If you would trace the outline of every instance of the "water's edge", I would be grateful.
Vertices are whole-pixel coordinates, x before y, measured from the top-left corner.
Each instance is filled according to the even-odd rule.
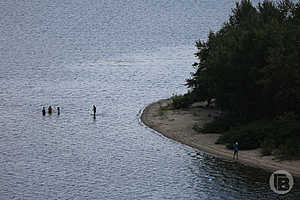
[[[214,145],[213,149],[205,145],[197,143],[191,138],[186,138],[183,140],[179,135],[175,136],[166,131],[161,128],[159,123],[155,122],[155,120],[151,119],[150,113],[157,113],[156,106],[164,102],[170,99],[162,99],[148,105],[140,111],[139,115],[140,117],[139,121],[145,126],[155,131],[152,131],[170,139],[197,149],[207,154],[209,154],[222,159],[228,160],[232,160],[232,151],[224,151],[224,149],[219,148],[219,145]],[[257,158],[248,154],[248,153],[252,151],[242,151],[243,154],[247,154],[247,159],[240,157],[237,162],[256,168],[260,168],[266,171],[271,172],[281,169],[286,169],[296,177],[300,178],[300,171],[289,167],[289,163],[274,161],[269,164],[270,160],[264,160],[261,156],[258,162]],[[177,128],[169,125],[170,130],[174,130]],[[205,134],[205,136],[209,136],[211,134]],[[292,162],[299,162],[297,161],[289,161]]]

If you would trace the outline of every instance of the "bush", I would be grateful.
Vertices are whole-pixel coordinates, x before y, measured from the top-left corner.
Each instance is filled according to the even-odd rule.
[[[198,124],[194,124],[192,128],[194,131],[195,129],[195,131],[200,133],[200,132],[204,133],[202,132],[203,128],[201,128]]]
[[[220,117],[214,119],[213,121],[206,124],[201,128],[199,127],[196,131],[204,133],[222,133],[230,130],[231,127],[234,127],[244,122],[240,120],[231,114],[230,113],[226,113],[228,114],[225,114]]]
[[[263,142],[262,147],[263,147],[261,151],[261,154],[264,156],[269,156],[273,154],[274,152],[275,147],[274,146],[273,144],[275,143],[271,141],[265,141],[269,139],[267,139]]]
[[[247,125],[243,125],[239,127],[231,128],[230,130],[226,132],[218,139],[217,143],[222,144],[226,144],[226,148],[232,149],[232,144],[236,141],[240,142],[239,143],[239,149],[244,150],[256,149],[257,148],[261,146],[261,144],[264,140],[265,135],[263,126],[263,122],[259,122],[251,123]]]
[[[232,145],[235,141],[239,141],[239,149],[244,150],[255,149],[261,147],[262,149],[262,155],[274,155],[285,159],[296,158],[300,158],[300,123],[298,120],[282,117],[284,118],[278,118],[274,120],[262,120],[256,121],[236,127],[231,128],[229,131],[224,132],[222,136],[220,136],[216,143],[221,144],[225,144],[227,148],[232,149]]]
[[[199,132],[208,133],[221,133],[229,130],[232,125],[233,125],[233,121],[225,118],[218,118],[214,120],[213,121],[206,124],[203,127]]]
[[[171,98],[172,102],[172,105],[175,109],[186,108],[188,107],[195,102],[195,98],[192,92],[189,92],[183,95],[181,95],[173,94]]]
[[[280,155],[285,156],[281,158],[283,158],[287,159],[300,158],[300,144],[299,137],[294,136],[294,137],[289,138],[284,142],[285,143],[280,145],[279,150]]]

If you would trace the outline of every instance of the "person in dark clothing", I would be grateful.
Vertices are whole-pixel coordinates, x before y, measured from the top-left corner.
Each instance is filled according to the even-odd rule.
[[[233,155],[233,159],[235,159],[235,157],[237,161],[238,159],[238,142],[235,142],[233,145],[234,154]]]
[[[48,114],[52,114],[52,107],[50,105],[48,108]]]
[[[46,111],[44,106],[42,109],[42,115],[45,116],[46,115]]]
[[[59,116],[60,114],[60,107],[57,107],[57,112]]]
[[[94,118],[96,115],[96,107],[97,106],[93,105],[93,110]]]

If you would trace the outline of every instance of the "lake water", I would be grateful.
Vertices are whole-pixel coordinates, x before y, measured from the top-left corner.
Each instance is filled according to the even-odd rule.
[[[278,197],[269,189],[268,179],[271,174],[263,170],[249,167],[214,157],[161,136],[139,122],[139,116],[142,109],[151,102],[170,97],[174,93],[185,93],[184,81],[193,69],[195,41],[199,39],[205,40],[210,30],[216,31],[228,17],[235,1],[227,0],[190,0],[186,1],[146,0],[132,1],[68,0],[64,1],[44,0],[1,0],[0,5],[0,161],[0,199],[186,199],[210,199],[214,200],[233,199],[274,199]],[[42,116],[41,109],[50,105],[62,107],[59,117],[54,109],[52,116]],[[299,199],[300,192],[297,180],[295,187],[284,199]],[[92,115],[92,104],[98,106],[96,120]]]

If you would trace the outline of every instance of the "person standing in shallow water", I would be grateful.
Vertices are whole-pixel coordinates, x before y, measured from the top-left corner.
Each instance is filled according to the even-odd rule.
[[[93,110],[94,118],[96,115],[96,107],[97,106],[93,105]]]
[[[44,106],[42,109],[42,115],[45,116],[46,115],[46,111]]]
[[[48,114],[52,114],[52,107],[50,105],[48,108]]]
[[[237,161],[238,159],[238,142],[235,142],[233,145],[234,154],[233,155],[233,160],[235,160],[235,157]]]
[[[57,107],[57,112],[59,116],[60,114],[60,107]]]

